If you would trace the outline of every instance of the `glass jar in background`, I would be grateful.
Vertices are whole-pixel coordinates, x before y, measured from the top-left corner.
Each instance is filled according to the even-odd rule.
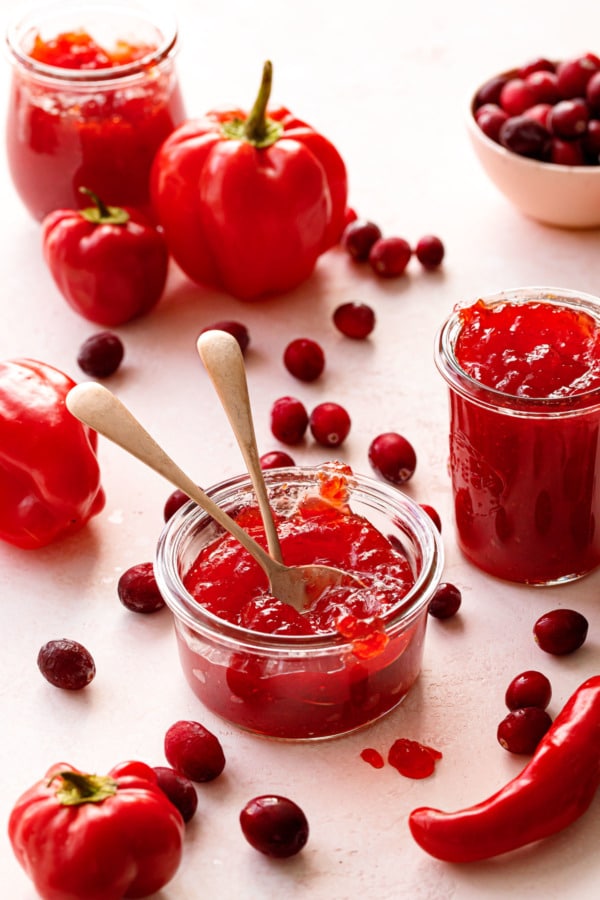
[[[150,214],[149,171],[158,146],[186,116],[175,69],[177,26],[165,5],[154,7],[132,2],[113,3],[68,1],[33,8],[9,26],[6,38],[13,69],[6,133],[9,170],[17,192],[32,215],[39,221],[53,209],[89,206],[89,198],[79,192],[80,185],[94,191],[106,204],[132,206]],[[70,67],[75,49],[88,55],[81,68]],[[93,48],[85,48],[86,34],[94,40]]]
[[[527,323],[530,311],[541,304],[571,312],[571,327],[592,338],[596,353],[579,382],[549,397],[523,396],[486,386],[484,369],[476,379],[464,371],[456,344],[472,307],[457,308],[444,324],[436,340],[436,365],[450,388],[450,464],[458,543],[465,556],[482,570],[500,578],[521,583],[548,585],[570,581],[585,575],[600,564],[600,299],[568,290],[533,287],[502,292],[479,301],[492,310],[514,305],[521,321]],[[534,326],[538,350],[527,360],[531,372],[543,372],[543,356],[547,357],[547,365],[558,367],[552,376],[561,379],[561,369],[570,366],[569,335],[545,343],[539,319]],[[515,338],[511,331],[507,339],[504,366],[512,353]],[[493,329],[493,314],[486,324]],[[566,384],[574,373],[565,373]]]
[[[387,641],[372,655],[359,654],[351,641],[336,631],[306,635],[258,632],[230,622],[212,613],[185,588],[186,577],[200,553],[222,535],[222,530],[194,503],[185,504],[166,524],[159,541],[155,565],[156,578],[164,598],[173,615],[181,667],[191,688],[207,708],[233,724],[260,735],[290,740],[307,740],[337,736],[371,723],[399,705],[421,672],[429,602],[440,580],[443,563],[441,539],[435,525],[423,509],[395,487],[356,474],[349,479],[347,503],[352,511],[368,520],[405,558],[412,576],[412,587],[399,583],[397,602],[377,619]],[[311,467],[265,471],[270,500],[276,514],[290,508],[305,491],[316,491],[320,470]],[[219,484],[208,491],[213,500],[233,517],[247,506],[256,506],[255,494],[247,474]],[[341,534],[338,545],[350,551]],[[227,555],[230,566],[240,565]]]

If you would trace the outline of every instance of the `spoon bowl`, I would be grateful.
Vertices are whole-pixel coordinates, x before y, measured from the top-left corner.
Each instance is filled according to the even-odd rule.
[[[327,588],[350,580],[360,585],[360,581],[356,576],[326,565],[309,565],[287,566],[272,557],[202,490],[191,479],[163,450],[119,399],[101,384],[87,381],[72,388],[66,399],[67,408],[75,417],[125,450],[172,483],[194,501],[227,531],[233,535],[262,568],[268,578],[271,591],[276,598],[302,612],[313,597],[317,596]]]

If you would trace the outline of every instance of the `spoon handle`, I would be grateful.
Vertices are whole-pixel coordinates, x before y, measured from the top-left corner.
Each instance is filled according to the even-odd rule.
[[[257,446],[242,352],[236,339],[228,333],[220,330],[210,330],[200,335],[197,342],[197,350],[215,388],[229,421],[248,469],[257,498],[265,529],[270,556],[281,563],[282,557],[280,543],[269,502],[267,489],[262,472]]]
[[[273,562],[264,549],[186,475],[156,442],[118,398],[102,385],[94,382],[86,382],[75,386],[67,395],[66,406],[75,417],[125,450],[183,491],[227,531],[232,534],[253,557],[270,578]]]

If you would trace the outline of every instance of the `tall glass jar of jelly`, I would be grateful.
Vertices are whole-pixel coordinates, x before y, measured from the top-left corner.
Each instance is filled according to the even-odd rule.
[[[40,220],[53,209],[85,207],[89,199],[79,189],[83,186],[95,192],[106,204],[132,206],[150,213],[148,181],[154,156],[161,143],[186,116],[176,73],[177,27],[165,3],[159,8],[136,2],[109,3],[65,0],[35,7],[10,24],[5,37],[13,67],[7,122],[7,151],[9,168],[16,191],[34,218]]]

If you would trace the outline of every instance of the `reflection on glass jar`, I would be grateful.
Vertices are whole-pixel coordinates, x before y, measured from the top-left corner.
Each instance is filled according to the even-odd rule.
[[[147,214],[151,213],[148,186],[151,163],[160,144],[186,116],[175,69],[177,37],[176,24],[165,9],[150,10],[143,4],[130,3],[119,5],[73,1],[36,8],[8,28],[7,43],[13,65],[6,134],[9,169],[16,190],[31,214],[40,221],[52,209],[84,207],[89,201],[78,192],[81,186],[91,189],[107,204],[137,207]]]
[[[450,389],[450,468],[454,495],[458,541],[463,553],[482,570],[509,581],[537,584],[552,584],[580,577],[600,564],[600,535],[595,525],[600,509],[598,469],[600,458],[600,300],[560,289],[526,288],[502,293],[479,302],[487,313],[486,328],[494,327],[493,311],[508,308],[526,333],[529,313],[535,308],[537,315],[547,310],[566,331],[558,337],[551,353],[552,378],[560,385],[560,348],[564,351],[565,365],[568,369],[564,386],[546,396],[511,393],[483,382],[463,368],[457,341],[474,305],[456,309],[441,329],[436,346],[436,362]],[[543,378],[543,349],[536,348],[522,358],[525,381],[529,369],[535,373],[537,386]],[[515,325],[507,338],[506,353],[500,362],[492,360],[492,368],[518,358],[513,345]],[[551,332],[543,337],[536,319],[534,342],[552,341]],[[572,360],[576,358],[582,369],[573,380]],[[476,351],[485,353],[485,335]],[[578,354],[579,339],[585,351]]]

